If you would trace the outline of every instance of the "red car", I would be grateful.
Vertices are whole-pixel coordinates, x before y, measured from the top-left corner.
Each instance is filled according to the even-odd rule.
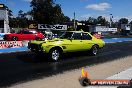
[[[17,33],[5,34],[4,36],[4,40],[15,41],[28,40],[32,40],[43,39],[44,37],[45,36],[41,33],[34,30],[23,30]]]

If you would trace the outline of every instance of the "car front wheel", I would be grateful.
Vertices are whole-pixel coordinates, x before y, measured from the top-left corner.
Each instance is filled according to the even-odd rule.
[[[52,49],[50,52],[50,59],[52,59],[54,61],[58,61],[60,59],[61,55],[61,51],[58,49]]]
[[[98,50],[98,46],[94,45],[91,49],[90,51],[91,55],[95,56],[96,54],[97,56]]]

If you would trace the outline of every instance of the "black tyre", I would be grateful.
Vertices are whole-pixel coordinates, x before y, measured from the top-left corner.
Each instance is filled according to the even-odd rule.
[[[62,54],[61,50],[57,49],[58,48],[53,48],[52,50],[51,48],[49,55],[51,60],[53,61],[57,61],[61,58],[61,54]]]
[[[12,37],[13,42],[14,41],[18,41],[18,38],[14,36],[15,37]]]
[[[98,51],[98,47],[99,46],[96,45],[92,46],[92,47],[90,51],[90,54],[94,56],[97,55]]]
[[[79,81],[82,86],[86,86],[91,84],[90,80],[87,78],[84,77],[79,80]]]

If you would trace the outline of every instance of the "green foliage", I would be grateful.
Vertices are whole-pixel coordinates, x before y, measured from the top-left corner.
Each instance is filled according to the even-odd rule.
[[[58,24],[68,21],[70,21],[70,18],[64,15],[61,9],[61,6],[59,4],[55,4],[53,0],[32,0],[31,3],[32,10],[31,11],[31,15],[33,16],[34,20],[38,22],[38,23],[45,24]]]
[[[104,17],[100,16],[97,18],[97,24],[100,24],[102,26],[106,26],[108,23]]]
[[[89,17],[87,21],[85,22],[88,24],[92,25],[96,25],[97,23],[97,19],[93,18],[94,17]]]
[[[98,17],[96,18],[98,19],[91,17],[90,16],[86,22],[86,24],[92,25],[96,25],[101,24],[99,25],[104,26],[108,25],[108,21],[106,21],[106,19],[104,17],[100,16]]]
[[[126,18],[121,18],[119,21],[120,24],[128,24],[128,19]]]
[[[121,28],[121,24],[128,24],[128,19],[126,18],[121,18],[118,22],[118,28],[120,29]]]
[[[28,26],[28,19],[26,18],[27,14],[25,12],[24,14],[22,10],[21,9],[18,13],[18,16],[14,18],[9,18],[10,23],[9,21],[9,23],[10,27],[15,28],[27,28]]]

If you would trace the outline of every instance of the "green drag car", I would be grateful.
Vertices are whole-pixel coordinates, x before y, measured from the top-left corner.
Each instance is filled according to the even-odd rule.
[[[105,44],[104,40],[98,39],[94,37],[89,33],[88,32],[76,31],[66,31],[68,32],[64,32],[60,37],[60,38],[44,41],[45,40],[41,41],[43,40],[40,41],[36,40],[29,42],[28,47],[31,51],[37,54],[40,52],[45,53],[43,54],[48,54],[48,57],[53,60],[55,61],[59,60],[62,54],[64,53],[71,52],[86,51],[90,51],[91,55],[96,55],[98,53],[98,49],[103,48]]]

